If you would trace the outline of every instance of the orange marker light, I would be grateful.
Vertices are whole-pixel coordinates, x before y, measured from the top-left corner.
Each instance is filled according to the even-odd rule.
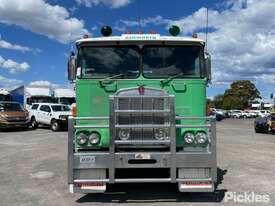
[[[198,38],[198,35],[195,33],[193,33],[192,36],[194,38]]]
[[[88,34],[84,34],[83,37],[83,39],[89,38],[89,35]]]
[[[74,117],[76,117],[77,113],[77,109],[76,104],[72,104],[71,115]]]

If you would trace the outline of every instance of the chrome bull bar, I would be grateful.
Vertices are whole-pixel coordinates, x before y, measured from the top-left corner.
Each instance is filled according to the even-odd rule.
[[[126,160],[132,153],[122,153],[116,152],[116,142],[113,133],[115,125],[105,124],[76,125],[77,121],[90,121],[105,120],[112,122],[112,116],[108,117],[69,117],[68,126],[68,180],[69,184],[72,184],[80,182],[104,182],[108,183],[127,182],[174,182],[172,183],[189,180],[177,177],[177,169],[185,167],[189,168],[196,167],[207,167],[211,168],[211,180],[215,182],[217,180],[216,161],[216,123],[214,117],[190,117],[176,116],[170,126],[171,131],[170,152],[155,152],[156,158],[165,157],[168,163],[165,166],[161,161],[156,164],[156,168],[168,167],[170,170],[170,178],[142,178],[134,179],[136,178],[123,179],[115,178],[115,172],[116,168],[143,168],[154,167],[154,165],[140,165],[136,166],[130,165],[125,162],[122,164],[118,162],[122,158]],[[90,151],[88,152],[76,152],[74,149],[74,137],[76,129],[85,129],[88,128],[109,128],[110,134],[110,142],[109,151],[101,152]],[[204,153],[192,152],[176,152],[176,128],[207,128],[210,132],[209,137],[211,138],[210,145],[210,150]],[[102,179],[74,179],[74,170],[81,169],[94,169],[99,168],[107,169],[109,174],[108,178]],[[99,161],[94,164],[86,165],[82,165],[78,159],[83,155],[88,155],[96,157]],[[188,124],[175,124],[179,120],[204,120],[205,124],[192,125]],[[209,178],[199,179],[203,181],[208,181]],[[114,105],[110,104],[110,108]]]

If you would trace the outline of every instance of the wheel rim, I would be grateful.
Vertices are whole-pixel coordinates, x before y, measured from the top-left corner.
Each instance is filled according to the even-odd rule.
[[[55,121],[52,125],[53,130],[56,130],[58,127],[57,121],[56,123]]]
[[[36,124],[35,120],[32,120],[31,125],[33,127],[37,126],[36,125]]]

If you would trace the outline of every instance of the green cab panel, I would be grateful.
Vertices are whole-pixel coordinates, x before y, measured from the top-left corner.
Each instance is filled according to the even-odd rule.
[[[162,83],[161,79],[148,79],[141,78],[137,79],[110,79],[104,82],[97,79],[76,79],[76,93],[77,115],[79,117],[96,117],[109,116],[109,96],[112,95],[121,89],[138,87],[142,85],[146,88],[151,88],[164,89],[167,93],[175,96],[175,114],[178,116],[192,116],[201,117],[205,116],[206,102],[206,85],[207,83],[205,79],[177,79],[171,80],[165,83]],[[97,147],[109,147],[109,129],[84,129],[87,131],[97,131],[101,136],[101,140]],[[109,121],[103,120],[92,121],[82,120],[77,122],[78,125],[89,125],[93,124],[100,125],[107,125]],[[184,144],[182,135],[190,129],[187,128],[185,129],[177,129],[176,133],[177,135],[177,146],[179,147]],[[202,124],[204,120],[182,120],[176,123],[193,124]],[[193,132],[197,132],[194,128],[189,130]],[[76,129],[77,134],[81,129]],[[76,147],[80,147],[77,144]]]

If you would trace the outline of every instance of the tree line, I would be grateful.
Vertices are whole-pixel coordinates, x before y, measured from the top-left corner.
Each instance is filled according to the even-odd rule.
[[[227,110],[234,109],[238,109],[242,110],[248,107],[249,107],[250,102],[256,99],[261,99],[260,92],[252,82],[248,80],[237,80],[239,81],[235,81],[231,84],[229,89],[225,90],[224,94],[220,94],[215,96],[212,100],[208,99],[208,104],[212,107],[219,108]]]

